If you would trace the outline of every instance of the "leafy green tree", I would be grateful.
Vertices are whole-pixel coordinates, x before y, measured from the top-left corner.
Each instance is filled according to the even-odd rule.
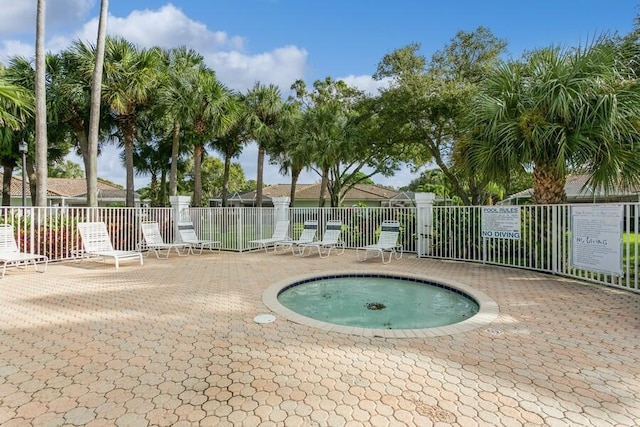
[[[20,85],[12,84],[7,78],[6,73],[6,69],[0,65],[0,164],[3,168],[2,201],[2,206],[9,206],[11,201],[11,182],[14,169],[17,165],[19,158],[17,143],[22,139],[21,132],[26,125],[29,117],[33,114],[34,106],[33,93]]]
[[[203,186],[201,167],[204,157],[206,144],[215,145],[215,139],[223,136],[228,132],[233,130],[241,119],[241,115],[244,111],[242,103],[233,92],[217,80],[215,74],[212,70],[204,69],[198,75],[198,89],[195,93],[194,100],[196,107],[196,112],[193,123],[194,149],[193,157],[194,177],[193,202],[194,206],[201,206],[203,202],[202,194]]]
[[[276,137],[276,128],[282,115],[283,106],[283,102],[279,88],[272,84],[268,85],[264,85],[257,82],[244,96],[244,100],[246,107],[246,114],[245,118],[250,137],[258,144],[257,175],[256,206],[261,208],[263,199],[263,189],[264,161],[265,155]]]
[[[220,195],[224,184],[224,162],[217,157],[206,157],[202,163],[201,174],[202,172],[202,198],[207,201]],[[228,182],[229,191],[241,191],[246,185],[244,173],[239,163],[233,163],[230,167]],[[193,168],[190,173],[185,174],[184,178],[183,189],[186,191],[193,191],[194,178],[192,174]]]
[[[152,206],[167,206],[169,202],[167,181],[171,166],[172,147],[171,124],[168,117],[158,108],[151,108],[144,111],[137,120],[136,133],[136,140],[142,142],[134,146],[134,167],[137,175],[150,175],[150,187],[140,191],[142,197],[149,200]],[[179,156],[177,162],[177,173],[184,171],[184,161],[183,156]]]
[[[411,44],[384,56],[379,64],[374,77],[379,79],[388,78],[391,83],[389,88],[383,90],[378,100],[378,131],[394,144],[404,146],[404,160],[415,168],[435,163],[445,176],[453,192],[465,204],[477,204],[485,201],[484,189],[489,183],[488,177],[477,173],[465,164],[464,147],[466,131],[465,118],[484,75],[497,61],[499,56],[505,49],[506,43],[495,37],[487,28],[479,27],[473,32],[460,31],[443,49],[434,53],[429,61],[419,54],[420,45]]]
[[[222,183],[221,196],[223,208],[227,206],[229,191],[240,191],[238,188],[230,190],[232,159],[238,157],[241,153],[243,148],[249,140],[248,131],[246,126],[244,105],[241,101],[238,95],[234,95],[235,108],[237,115],[233,126],[225,132],[220,135],[211,142],[211,147],[223,155],[224,169]]]
[[[307,152],[300,165],[307,164],[321,176],[321,191],[319,201],[320,206],[324,206],[326,193],[330,195],[331,206],[341,206],[344,196],[352,187],[376,174],[390,175],[399,168],[397,146],[388,143],[388,139],[379,130],[377,122],[379,104],[375,103],[361,92],[341,81],[327,79],[315,82],[312,90],[308,92],[303,81],[296,82],[293,87],[296,93],[296,97],[303,111],[301,121],[298,127],[297,140]],[[366,167],[371,172],[363,173]]]
[[[27,118],[33,115],[34,105],[33,93],[29,91],[25,88],[11,83],[7,81],[4,70],[0,70],[0,132],[22,129]]]
[[[85,174],[80,165],[68,160],[56,162],[51,162],[48,167],[48,176],[52,178],[84,178]]]
[[[546,48],[532,52],[524,62],[505,62],[488,72],[471,110],[470,121],[473,137],[466,154],[473,169],[497,179],[504,178],[512,171],[533,165],[533,191],[532,202],[538,204],[551,204],[564,202],[566,175],[570,169],[589,174],[588,184],[608,191],[619,186],[623,187],[640,184],[640,159],[637,148],[640,141],[640,81],[630,77],[630,64],[621,59],[633,56],[627,49],[638,49],[638,46],[622,45],[601,37],[590,46],[573,49]]]
[[[22,125],[20,130],[5,128],[3,138],[5,145],[3,150],[7,156],[3,161],[6,167],[16,163],[21,156],[18,152],[18,144],[23,141],[28,144],[28,153],[26,157],[26,164],[22,165],[26,172],[32,201],[32,205],[36,206],[37,186],[37,176],[36,165],[37,161],[36,138],[36,128],[35,117],[24,112],[20,114]],[[50,105],[46,108],[49,124],[47,128],[48,135],[47,152],[48,159],[53,162],[61,160],[70,150],[70,145],[65,130],[57,116],[55,110],[51,107],[54,101],[49,101]],[[27,59],[20,57],[14,57],[9,61],[9,65],[4,71],[4,77],[13,85],[19,86],[30,94],[30,99],[34,99],[36,72],[32,65]],[[48,99],[55,99],[51,95]]]
[[[147,49],[139,48],[122,38],[115,38],[107,37],[105,51],[105,62],[102,94],[116,120],[119,130],[117,134],[124,148],[126,176],[126,206],[134,206],[134,149],[136,121],[142,110],[149,107],[153,94],[158,86],[159,78],[158,69],[162,56],[159,49]]]
[[[165,52],[167,67],[163,68],[164,74],[161,80],[158,101],[172,123],[171,138],[172,138],[171,165],[169,181],[169,196],[177,196],[178,166],[178,158],[180,154],[180,141],[183,125],[191,123],[196,112],[197,104],[193,97],[198,90],[198,72],[204,68],[204,57],[192,49],[181,47]]]
[[[295,202],[296,187],[301,172],[305,169],[310,169],[311,165],[311,153],[307,145],[303,136],[303,115],[300,103],[289,98],[285,103],[284,108],[286,112],[277,129],[270,153],[270,164],[279,166],[279,172],[283,175],[290,174],[291,178],[290,193],[290,205],[293,206]]]

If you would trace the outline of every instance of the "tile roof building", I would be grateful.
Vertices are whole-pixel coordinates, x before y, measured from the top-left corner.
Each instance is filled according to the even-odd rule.
[[[86,180],[83,178],[53,178],[49,177],[47,180],[47,197],[49,206],[86,206]],[[98,180],[98,192],[97,197],[99,206],[103,206],[124,205],[126,200],[126,190],[120,186],[100,180]],[[22,196],[22,179],[18,176],[12,176],[10,191],[11,197],[11,205],[18,206],[22,204],[21,200]],[[30,205],[31,197],[30,188],[27,181],[25,188],[27,201],[27,205]],[[136,205],[140,202],[139,194],[135,193]],[[0,181],[4,175],[0,172]]]
[[[593,203],[616,202],[636,202],[640,201],[640,188],[630,189],[615,189],[606,193],[600,188],[595,188],[587,183],[589,176],[585,174],[567,175],[565,186],[566,199],[567,203]],[[511,195],[498,204],[517,204],[528,203],[531,198],[534,190],[530,188]]]
[[[343,205],[348,206],[359,204],[363,204],[367,206],[391,206],[392,200],[400,194],[392,189],[370,184],[358,184],[347,192],[344,198]],[[314,184],[297,184],[296,188],[294,204],[295,207],[313,207],[318,206],[321,183]],[[290,184],[277,184],[268,186],[263,189],[263,207],[273,206],[272,198],[277,197],[290,197]],[[250,207],[255,205],[256,191],[241,193],[235,193],[231,194],[228,200],[228,205],[234,207]],[[210,205],[215,206],[219,205],[221,199],[212,199]],[[329,203],[329,194],[326,195],[327,207]]]

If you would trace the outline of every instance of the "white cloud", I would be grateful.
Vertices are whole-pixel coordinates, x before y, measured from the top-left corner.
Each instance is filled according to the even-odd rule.
[[[380,89],[389,87],[389,79],[376,80],[370,75],[362,75],[358,76],[350,75],[349,76],[343,77],[338,78],[337,80],[341,80],[345,82],[348,86],[355,87],[363,91],[368,94],[373,95],[377,95]]]
[[[224,49],[243,49],[244,40],[240,37],[230,37],[224,32],[219,31],[215,32],[208,29],[205,24],[194,20],[185,15],[182,11],[171,4],[167,4],[156,10],[135,10],[125,17],[116,17],[110,14],[108,22],[108,34],[120,36],[134,43],[144,47],[158,46],[164,48],[170,48],[184,45],[192,48],[199,52]],[[83,40],[94,41],[97,33],[98,19],[94,19],[86,23],[76,36]]]
[[[189,17],[170,3],[156,10],[149,9],[134,11],[125,17],[110,16],[108,23],[108,35],[120,36],[139,46],[146,47],[158,46],[164,48],[186,46],[192,48],[204,56],[206,64],[215,70],[219,80],[231,88],[242,91],[252,87],[257,80],[267,84],[272,83],[278,85],[285,92],[296,79],[303,78],[307,55],[306,50],[293,46],[280,47],[268,52],[249,54],[244,51],[244,37],[231,35],[221,31],[213,31],[204,24]],[[68,47],[73,39],[80,39],[94,44],[97,33],[98,20],[95,18],[88,22],[72,37],[51,39],[47,45],[50,50],[57,51]]]
[[[31,2],[10,0],[0,0],[0,10],[2,10],[2,14],[0,14],[0,34],[8,34],[20,32],[24,32],[25,28],[35,28],[36,13],[36,1]]]
[[[36,16],[37,0],[0,0],[0,34],[32,34],[35,38]],[[96,0],[49,0],[46,4],[46,27],[48,31],[55,30],[67,25],[75,25],[87,15]]]
[[[28,59],[33,58],[35,54],[35,49],[33,44],[21,42],[16,40],[8,40],[0,42],[0,61],[6,64],[10,58],[18,56],[24,57]]]
[[[308,52],[295,46],[288,46],[275,49],[273,51],[251,56],[236,51],[215,53],[205,56],[208,65],[215,70],[219,79],[228,86],[239,91],[243,91],[253,86],[256,81],[266,84],[276,84],[285,94],[296,80],[304,77],[304,70]]]

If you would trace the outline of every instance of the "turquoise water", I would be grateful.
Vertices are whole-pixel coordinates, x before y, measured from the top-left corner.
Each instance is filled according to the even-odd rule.
[[[278,301],[290,310],[310,318],[325,322],[347,326],[382,329],[412,329],[436,327],[454,324],[469,318],[478,312],[479,306],[473,299],[445,287],[419,281],[385,277],[346,277],[322,278],[293,285],[278,295]]]

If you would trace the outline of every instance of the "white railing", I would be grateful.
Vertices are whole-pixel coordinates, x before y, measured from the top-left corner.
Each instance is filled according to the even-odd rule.
[[[342,237],[346,248],[356,248],[377,242],[380,224],[385,220],[398,220],[401,226],[400,241],[406,253],[417,253],[421,256],[491,264],[535,270],[599,283],[640,293],[639,271],[640,251],[636,230],[640,229],[638,215],[640,203],[623,204],[624,215],[623,264],[623,275],[605,274],[576,268],[571,265],[571,205],[521,206],[521,237],[516,240],[481,237],[481,207],[468,207],[434,206],[429,214],[433,223],[417,227],[420,210],[412,207],[384,208],[353,207],[333,208],[290,208],[285,212],[290,221],[289,237],[297,239],[306,220],[318,220],[319,238],[328,220],[341,220],[343,224]],[[80,221],[102,221],[106,223],[116,249],[131,250],[141,249],[140,221],[158,221],[165,241],[175,241],[174,209],[170,208],[35,208],[4,207],[0,219],[0,223],[13,225],[17,241],[22,251],[46,255],[53,261],[73,259],[81,254],[81,242],[75,226]],[[221,241],[221,250],[242,252],[255,249],[249,241],[271,236],[279,213],[273,208],[190,208],[188,213],[201,239]],[[419,239],[428,242],[428,247],[416,250]]]
[[[438,258],[486,263],[541,271],[640,292],[639,270],[638,266],[640,257],[639,242],[636,236],[639,225],[637,213],[640,205],[636,203],[624,203],[623,210],[622,275],[605,274],[573,267],[571,260],[571,205],[534,205],[520,206],[521,224],[521,239],[482,238],[481,229],[481,217],[482,207],[452,207],[434,206],[432,231],[430,235],[430,246],[425,256]]]

